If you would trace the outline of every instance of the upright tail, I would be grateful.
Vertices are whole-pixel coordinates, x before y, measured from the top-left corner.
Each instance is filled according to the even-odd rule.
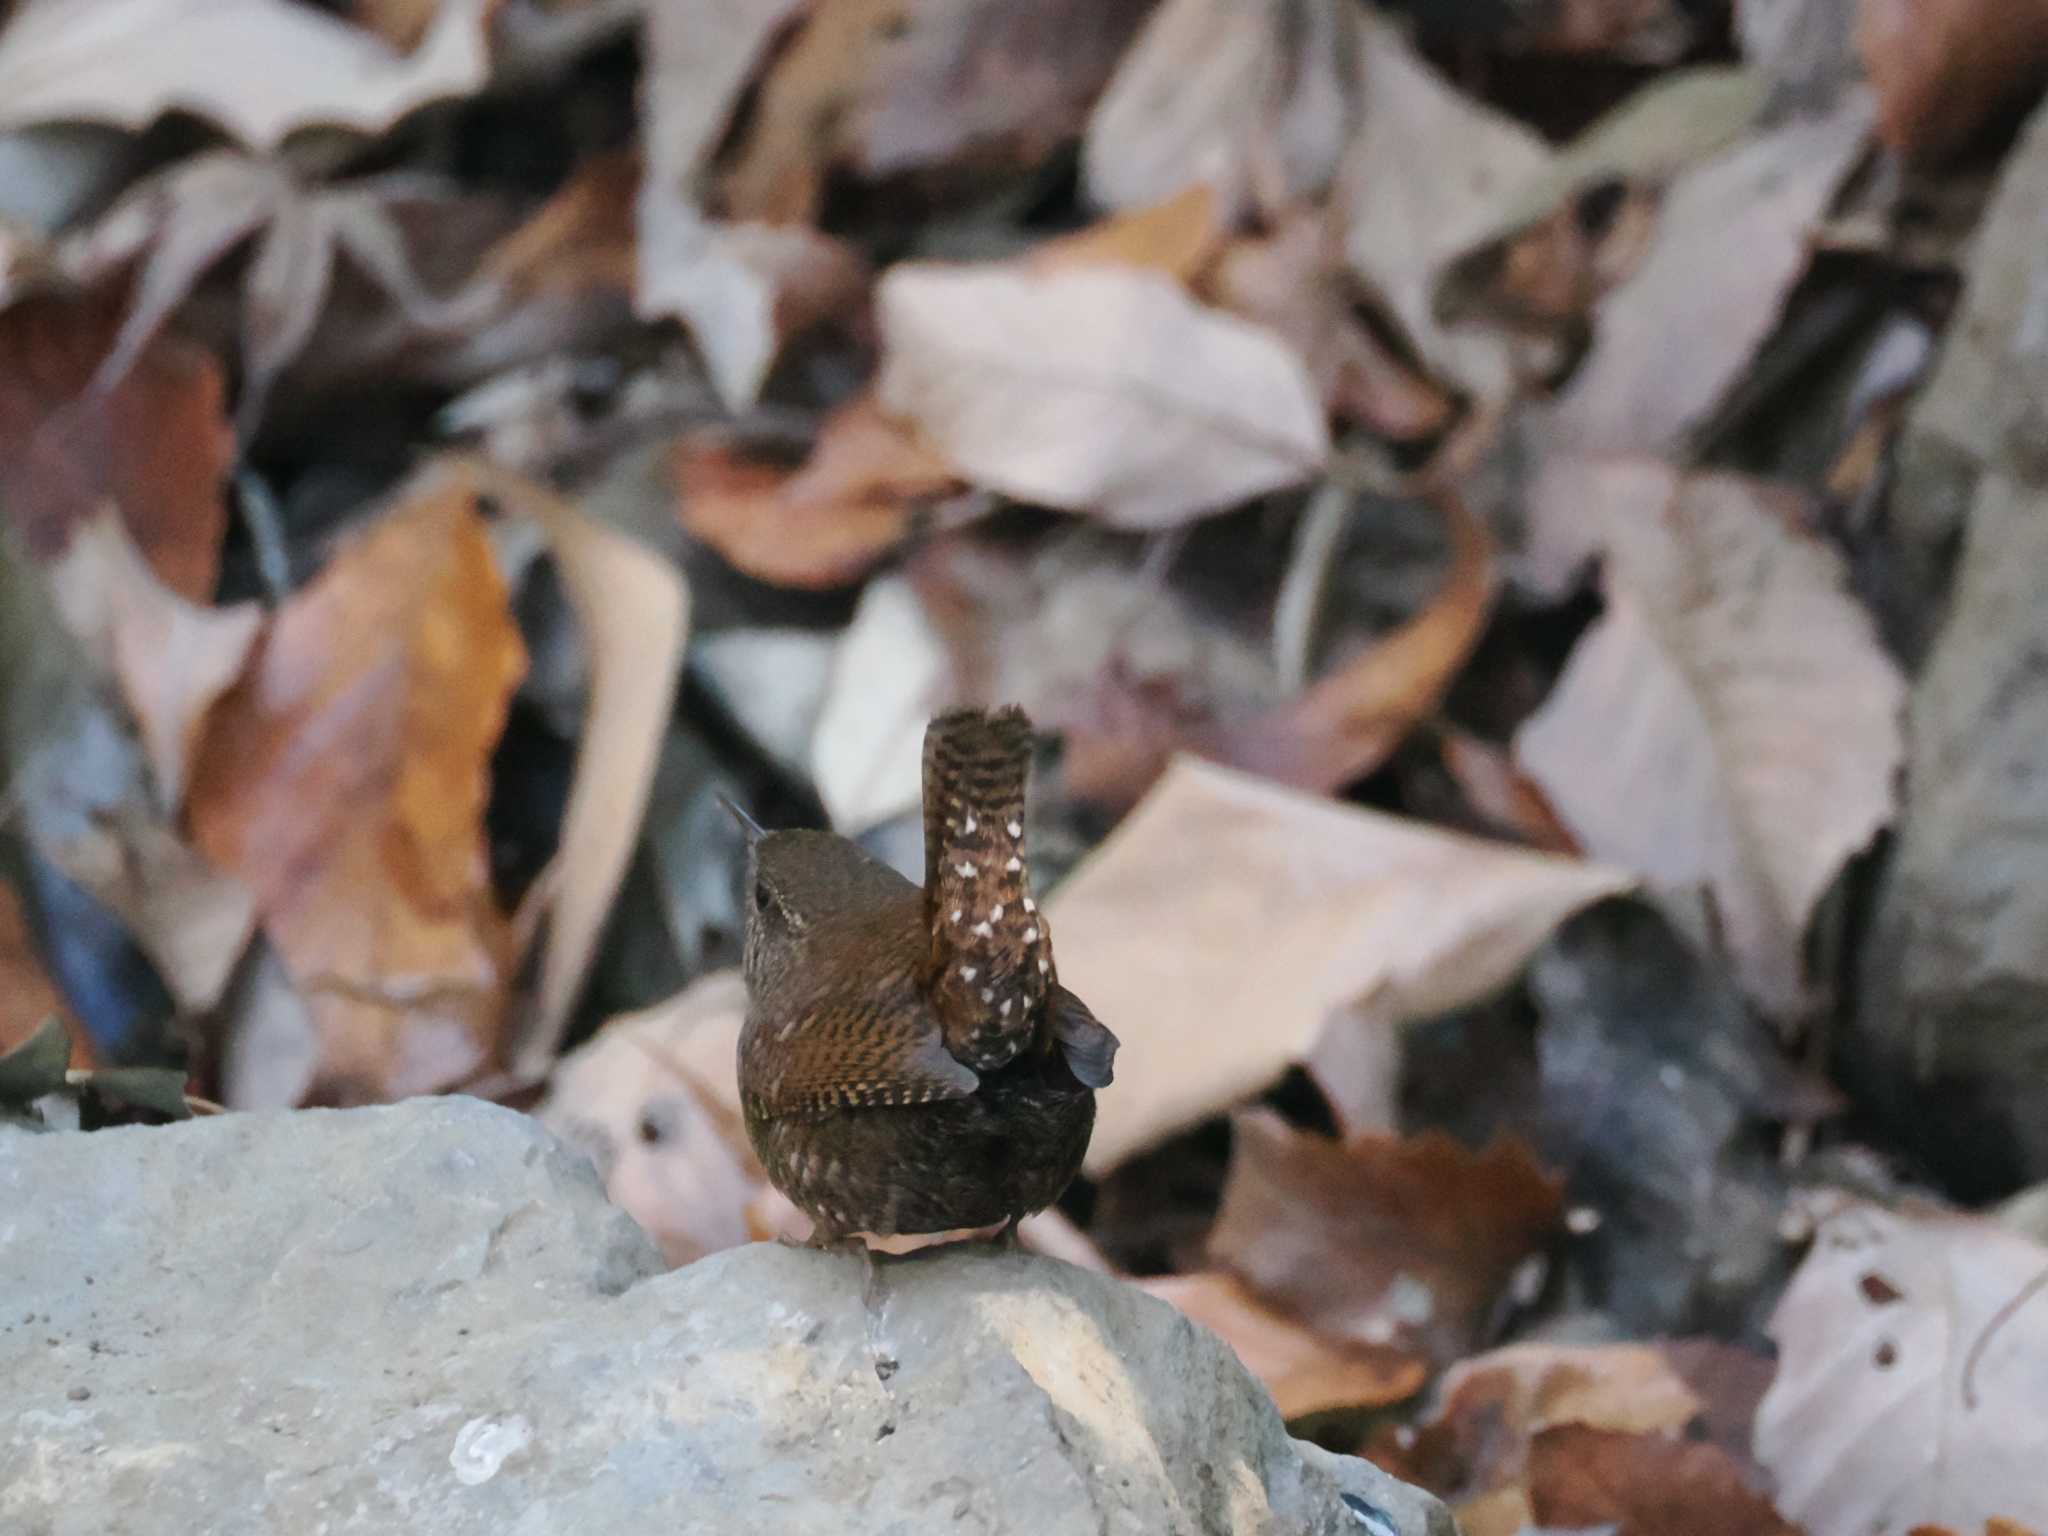
[[[932,938],[932,996],[951,1055],[978,1071],[996,1069],[1013,1059],[1032,1038],[1054,979],[1049,930],[1030,893],[1025,852],[1025,797],[1032,743],[1030,722],[1021,709],[1011,706],[991,712],[954,708],[934,718],[926,730],[923,761],[927,917]]]

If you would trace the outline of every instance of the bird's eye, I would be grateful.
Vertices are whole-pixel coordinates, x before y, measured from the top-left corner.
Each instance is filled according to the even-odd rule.
[[[771,897],[768,887],[764,881],[757,880],[754,885],[753,896],[754,907],[757,912],[765,912],[770,905]]]

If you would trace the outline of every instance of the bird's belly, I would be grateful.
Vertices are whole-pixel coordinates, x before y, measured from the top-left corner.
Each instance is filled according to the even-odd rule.
[[[750,1135],[773,1184],[813,1220],[829,1228],[891,1236],[990,1225],[1042,1209],[1055,1200],[1079,1170],[1095,1115],[1092,1092],[1047,1090],[972,1097],[913,1106],[839,1110],[807,1118],[749,1119]]]

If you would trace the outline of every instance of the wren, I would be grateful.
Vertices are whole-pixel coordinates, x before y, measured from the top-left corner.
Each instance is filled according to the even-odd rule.
[[[771,1182],[814,1221],[812,1244],[825,1247],[862,1233],[883,1237],[995,1226],[1013,1236],[1016,1221],[1053,1203],[1079,1171],[1095,1118],[1094,1090],[1110,1083],[1117,1038],[1057,979],[1049,927],[1030,891],[1023,834],[1032,727],[1021,709],[950,710],[929,722],[922,755],[926,877],[921,889],[844,837],[818,831],[751,831],[744,966],[748,1005],[737,1057],[745,1127]]]

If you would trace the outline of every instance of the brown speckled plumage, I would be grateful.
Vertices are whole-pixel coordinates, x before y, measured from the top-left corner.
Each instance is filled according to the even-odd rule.
[[[739,1048],[739,1078],[748,1133],[773,1183],[816,1223],[814,1241],[829,1242],[852,1233],[925,1233],[1011,1222],[1052,1203],[1079,1170],[1094,1119],[1093,1089],[1109,1082],[1116,1040],[1056,978],[1048,927],[1029,893],[1024,847],[1024,794],[1031,733],[1022,711],[950,711],[931,722],[925,749],[926,885],[915,886],[845,839],[823,832],[776,832],[755,838],[745,953],[749,1006]]]

